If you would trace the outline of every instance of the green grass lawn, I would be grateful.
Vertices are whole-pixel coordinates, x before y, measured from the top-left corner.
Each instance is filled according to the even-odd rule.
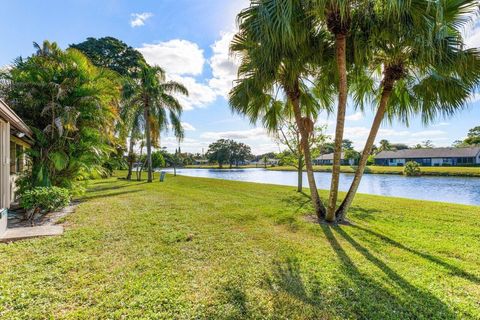
[[[77,212],[65,219],[66,233],[62,237],[28,240],[0,246],[0,319],[44,319],[48,318],[89,319],[413,319],[480,319],[480,207],[458,205],[365,195],[358,195],[350,217],[353,225],[336,227],[315,224],[306,219],[311,210],[308,198],[288,187],[168,175],[164,183],[129,182],[115,178],[93,181]]]
[[[422,175],[441,176],[463,176],[480,177],[480,167],[420,167]],[[403,174],[403,167],[375,166],[367,166],[364,173],[379,174]],[[292,166],[281,166],[269,168],[269,170],[286,171],[296,171],[297,169]],[[331,166],[325,166],[314,166],[314,170],[318,172],[331,172],[332,168]],[[341,166],[341,172],[348,173],[354,173],[356,169],[356,166]]]

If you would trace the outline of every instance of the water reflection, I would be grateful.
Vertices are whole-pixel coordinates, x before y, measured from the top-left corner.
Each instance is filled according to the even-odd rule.
[[[476,205],[480,205],[480,178],[458,177],[407,177],[399,175],[375,174],[365,174],[359,188],[360,193],[373,194],[427,200],[447,202]],[[284,171],[271,171],[260,168],[254,168],[250,169],[225,169],[221,170],[217,169],[177,169],[177,173],[182,175],[189,176],[214,178],[241,181],[296,186],[297,180],[296,172]],[[331,173],[315,173],[317,185],[320,189],[328,189],[330,186]],[[340,183],[340,190],[345,191],[348,189],[353,178],[353,174],[341,174]],[[303,186],[309,187],[306,176],[304,172]]]

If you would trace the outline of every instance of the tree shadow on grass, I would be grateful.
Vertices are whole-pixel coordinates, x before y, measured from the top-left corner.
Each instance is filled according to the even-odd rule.
[[[298,212],[307,206],[311,202],[311,198],[310,195],[309,195],[304,192],[297,192],[294,197],[290,195],[290,196],[282,198],[281,201],[290,206],[296,207],[295,212]]]
[[[335,252],[342,263],[343,272],[352,280],[359,290],[355,296],[348,299],[358,300],[355,312],[360,312],[364,318],[385,318],[414,319],[418,318],[435,319],[453,319],[458,318],[446,304],[431,293],[422,289],[418,288],[411,284],[380,259],[371,254],[369,250],[364,247],[339,227],[322,226],[322,229]],[[362,256],[385,274],[395,288],[390,291],[377,281],[362,274],[334,236],[332,230],[334,230],[355,248]]]
[[[363,220],[367,220],[366,219],[370,220],[374,219],[374,216],[375,214],[380,212],[380,210],[372,208],[367,209],[359,206],[352,206],[350,210],[351,210],[352,214],[354,214],[356,218]]]
[[[92,186],[88,188],[88,191],[91,192],[100,192],[104,191],[121,189],[123,188],[135,186],[147,183],[146,181],[140,182],[134,181],[136,182],[128,182],[118,185],[120,184],[116,184],[108,186]]]
[[[83,201],[91,200],[96,199],[106,198],[116,196],[127,194],[131,194],[136,193],[142,191],[140,190],[130,190],[128,191],[123,191],[106,193],[90,195],[87,195],[79,198],[78,200]]]
[[[450,273],[455,276],[461,277],[477,284],[480,284],[480,277],[477,276],[448,263],[435,256],[425,253],[419,251],[408,247],[399,242],[392,239],[384,235],[369,229],[356,225],[353,226],[353,227],[375,236],[389,244],[398,248],[419,256],[427,260],[437,264],[449,270]]]

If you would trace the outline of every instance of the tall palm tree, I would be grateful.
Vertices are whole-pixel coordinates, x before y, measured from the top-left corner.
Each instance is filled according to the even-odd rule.
[[[326,209],[319,197],[314,177],[309,141],[313,131],[313,124],[320,110],[329,108],[332,102],[331,91],[322,92],[321,99],[315,99],[309,87],[308,78],[313,75],[334,56],[324,31],[315,29],[313,17],[307,14],[306,9],[300,1],[290,0],[280,2],[273,0],[261,0],[255,2],[248,8],[242,11],[238,16],[239,30],[232,41],[231,50],[242,58],[237,82],[230,94],[230,105],[233,111],[248,116],[253,123],[261,120],[266,128],[273,133],[278,127],[281,119],[293,118],[300,132],[308,179],[313,206],[318,217],[324,217]],[[286,104],[279,100],[286,99]]]
[[[333,37],[335,46],[336,76],[338,91],[338,100],[335,135],[334,142],[334,152],[331,184],[326,219],[333,222],[338,194],[343,135],[344,131],[348,92],[347,73],[347,39],[351,36],[353,10],[357,7],[368,2],[367,0],[307,0],[309,10],[319,19],[320,25],[325,27]],[[364,14],[369,10],[365,10]]]
[[[159,145],[160,132],[171,127],[175,136],[180,140],[183,139],[184,133],[181,123],[180,118],[183,108],[173,94],[178,94],[188,95],[188,91],[182,84],[172,81],[166,81],[165,73],[163,69],[157,66],[153,66],[144,65],[139,73],[139,82],[133,82],[132,95],[129,102],[130,105],[135,106],[132,119],[142,119],[132,124],[132,133],[136,132],[140,123],[142,124],[146,141],[147,153],[147,158],[148,182],[153,182],[152,159],[151,161],[152,145],[157,146]],[[133,134],[130,139],[135,138]]]
[[[480,55],[477,49],[464,50],[461,28],[478,9],[478,2],[473,0],[459,0],[436,1],[436,6],[426,2],[417,2],[404,7],[401,15],[391,16],[379,11],[378,15],[381,20],[372,38],[372,47],[374,54],[371,67],[379,73],[380,69],[382,79],[378,87],[376,101],[378,106],[354,179],[346,196],[336,213],[337,220],[344,220],[358,188],[369,156],[380,125],[386,116],[390,119],[398,118],[406,123],[412,114],[420,114],[425,124],[441,115],[450,116],[465,106],[474,89],[478,86],[480,79]]]

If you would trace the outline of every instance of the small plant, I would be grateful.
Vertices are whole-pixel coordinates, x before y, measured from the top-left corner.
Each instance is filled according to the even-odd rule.
[[[68,205],[70,201],[71,197],[70,191],[68,189],[52,186],[54,187],[37,187],[23,192],[20,197],[20,204],[27,212],[26,218],[31,221],[37,213],[44,213],[61,209]]]
[[[414,161],[407,161],[404,167],[403,174],[407,176],[420,176],[421,174],[420,164]]]

